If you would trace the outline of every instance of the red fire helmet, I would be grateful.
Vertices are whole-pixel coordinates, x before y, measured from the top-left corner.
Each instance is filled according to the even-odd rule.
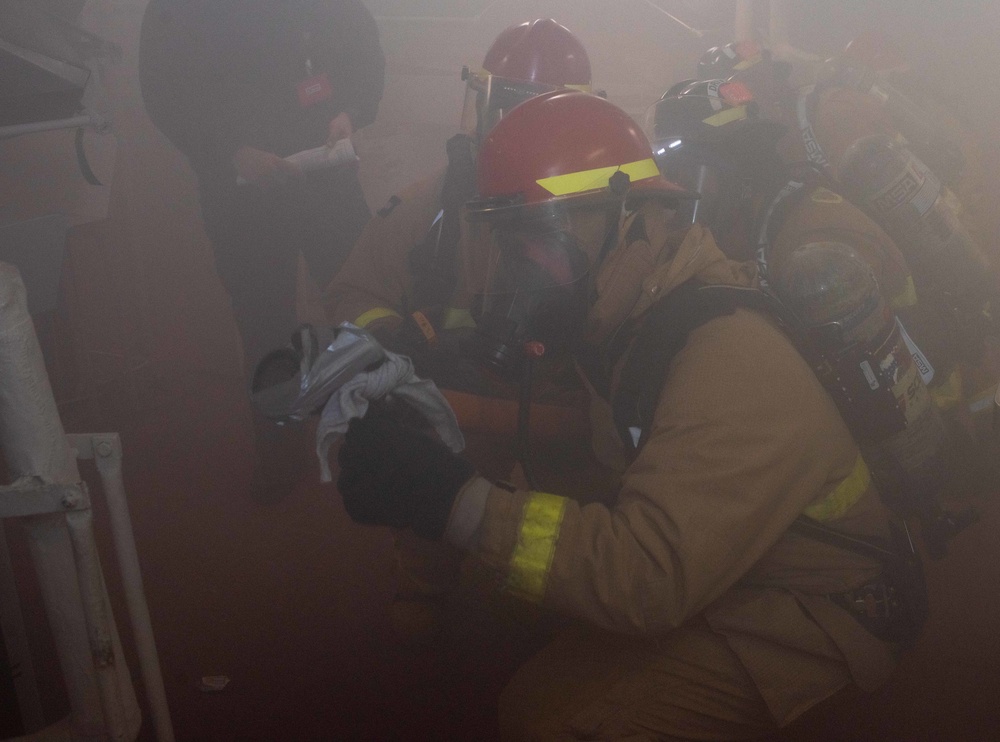
[[[516,107],[498,123],[481,144],[477,168],[478,201],[470,205],[470,214],[487,219],[518,215],[532,207],[563,204],[573,206],[617,200],[630,196],[691,197],[688,192],[663,178],[652,155],[650,145],[640,126],[623,111],[602,98],[578,91],[562,90],[537,96]]]
[[[549,17],[511,26],[499,34],[485,56],[483,68],[492,75],[504,78],[560,87],[570,87],[589,90],[591,83],[591,67],[587,52],[577,37],[568,29]]]

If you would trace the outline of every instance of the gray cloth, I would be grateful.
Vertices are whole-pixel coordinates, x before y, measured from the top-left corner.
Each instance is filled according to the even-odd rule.
[[[339,436],[345,433],[351,419],[363,417],[367,411],[370,401],[381,399],[397,399],[407,402],[423,415],[453,452],[458,453],[464,449],[465,443],[454,413],[433,381],[417,378],[410,358],[386,351],[386,360],[377,369],[357,375],[338,389],[329,399],[322,411],[317,431],[317,452],[321,468],[321,481],[328,482],[332,480],[328,461],[329,449]]]

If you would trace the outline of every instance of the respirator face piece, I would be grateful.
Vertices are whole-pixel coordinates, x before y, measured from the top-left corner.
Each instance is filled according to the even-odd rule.
[[[481,314],[477,321],[478,326],[476,352],[482,362],[505,376],[516,374],[524,354],[524,346],[528,343],[539,344],[547,357],[562,356],[571,351],[584,329],[589,304],[587,281],[589,262],[585,251],[571,233],[558,226],[527,229],[497,228],[493,233],[486,262],[486,272],[481,294]]]

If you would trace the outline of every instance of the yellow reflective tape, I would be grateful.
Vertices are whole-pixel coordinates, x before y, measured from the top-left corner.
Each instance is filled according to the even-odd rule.
[[[517,542],[511,559],[507,585],[508,589],[524,598],[534,601],[540,601],[544,595],[567,502],[566,498],[539,492],[531,492],[525,504]]]
[[[759,54],[740,62],[733,67],[734,70],[741,71],[749,68],[757,64],[762,60],[762,56]]]
[[[445,311],[442,323],[443,330],[452,330],[464,328],[475,328],[476,324],[469,310],[454,308],[456,307],[448,307]]]
[[[901,291],[891,298],[890,304],[893,309],[897,309],[915,306],[918,301],[912,276],[908,275],[905,286]]]
[[[727,109],[713,115],[703,120],[704,124],[717,127],[736,121],[744,119],[747,117],[746,105]]]
[[[564,86],[567,89],[575,90],[584,92],[589,93],[592,91],[592,86],[589,84],[568,84]]]
[[[941,384],[937,384],[930,388],[930,394],[934,406],[943,411],[951,408],[962,402],[963,396],[962,389],[963,385],[960,371],[956,368],[952,372]]]
[[[354,322],[357,327],[364,328],[370,324],[378,320],[389,317],[393,317],[401,319],[401,315],[389,308],[383,307],[376,307],[365,312],[358,317]]]
[[[823,187],[819,187],[812,193],[811,200],[816,203],[825,204],[840,204],[844,201],[843,197],[838,194]]]
[[[804,514],[817,521],[826,521],[833,520],[842,516],[858,501],[871,485],[871,474],[862,457],[858,455],[853,470],[827,497],[805,509]]]
[[[651,158],[621,165],[588,170],[540,179],[537,184],[555,196],[562,196],[607,188],[611,177],[619,171],[625,172],[633,183],[639,181],[659,176],[660,172],[654,160]]]

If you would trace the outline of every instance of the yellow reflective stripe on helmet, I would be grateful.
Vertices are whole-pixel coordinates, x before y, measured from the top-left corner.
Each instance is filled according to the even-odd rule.
[[[918,302],[916,291],[912,276],[907,275],[905,286],[896,295],[891,298],[890,302],[891,308],[897,309],[915,306]]]
[[[960,370],[956,368],[952,372],[943,383],[934,386],[929,389],[932,401],[935,407],[941,410],[947,410],[961,403],[963,399],[963,387],[962,378]]]
[[[356,327],[363,328],[376,321],[384,318],[391,317],[402,319],[401,315],[392,309],[384,307],[376,307],[365,312],[358,317],[354,322]]]
[[[611,177],[619,171],[628,174],[632,183],[659,176],[660,172],[654,160],[651,158],[617,166],[604,167],[540,179],[537,184],[555,196],[562,196],[607,188]]]
[[[562,87],[568,89],[575,90],[588,93],[592,92],[592,84],[567,84]]]
[[[445,310],[442,322],[442,328],[446,330],[451,330],[465,328],[475,328],[476,324],[470,311],[465,309],[459,309],[455,307],[450,307]]]
[[[751,67],[762,61],[762,55],[758,54],[750,58],[734,65],[733,69],[737,71],[741,71]]]
[[[721,111],[703,120],[705,124],[716,127],[747,118],[747,111],[746,106],[738,106]]]
[[[827,497],[805,509],[804,514],[817,521],[827,521],[836,519],[842,516],[858,501],[871,485],[871,474],[863,458],[858,454],[853,470]]]
[[[531,492],[525,504],[517,542],[511,559],[507,587],[513,592],[532,601],[540,601],[544,595],[567,502],[566,498],[539,492]]]

